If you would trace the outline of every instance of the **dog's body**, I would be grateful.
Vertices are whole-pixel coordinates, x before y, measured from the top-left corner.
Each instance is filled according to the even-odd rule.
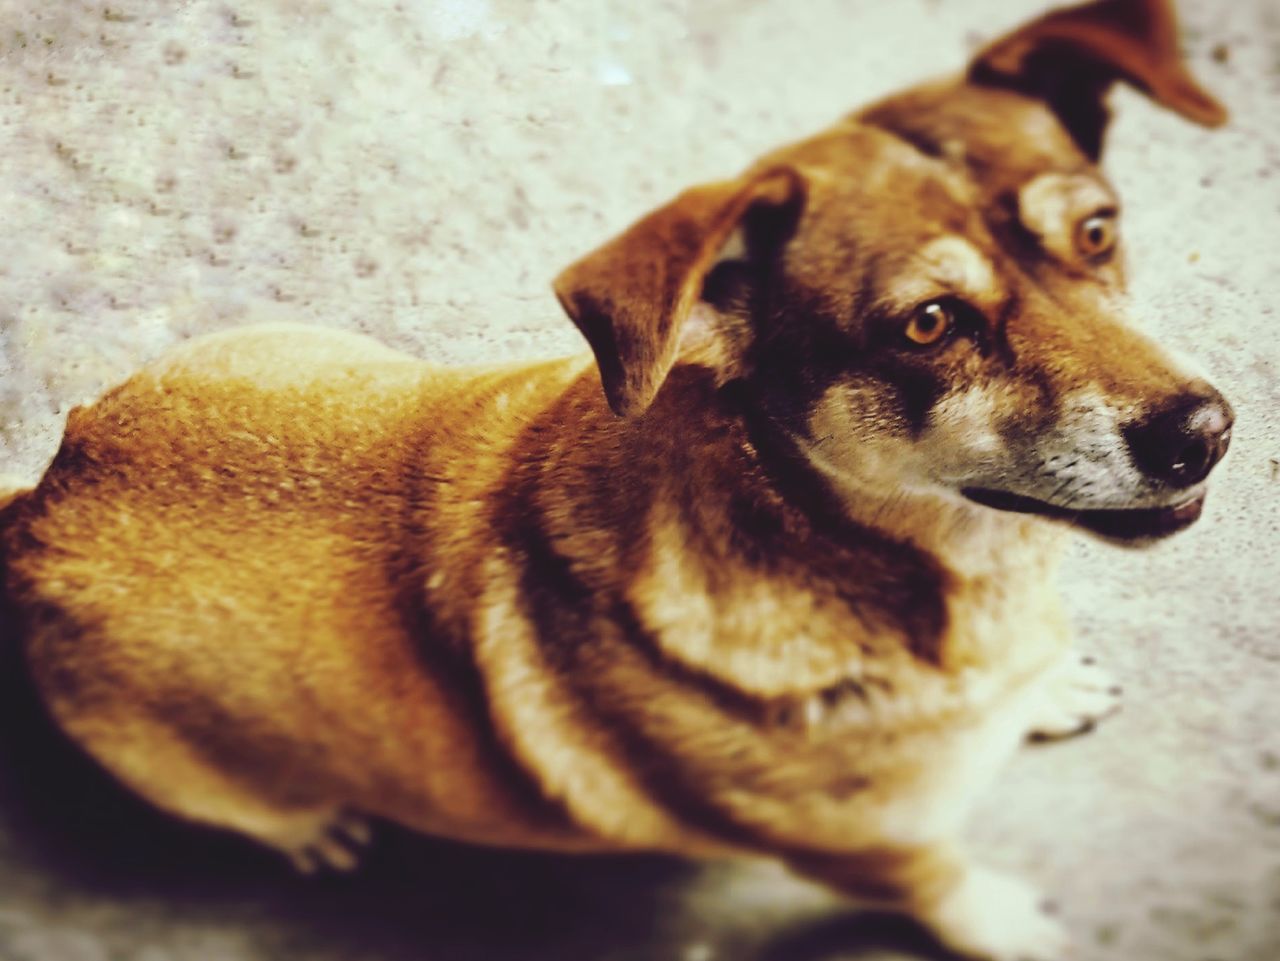
[[[1226,402],[1115,318],[1121,268],[1110,257],[1115,200],[1093,165],[1104,122],[1014,84],[1034,31],[1061,43],[1062,14],[994,44],[965,79],[913,90],[768,158],[736,181],[694,189],[563,274],[556,289],[595,350],[600,376],[587,357],[485,370],[436,368],[351,335],[300,327],[251,328],[194,341],[70,418],[61,450],[37,490],[17,496],[3,514],[6,579],[37,685],[63,728],[123,781],[171,813],[244,832],[306,864],[348,864],[363,814],[474,842],[553,849],[772,855],[851,894],[915,912],[955,949],[982,957],[1052,956],[1059,935],[1018,883],[967,864],[952,846],[969,803],[1026,734],[1066,735],[1113,707],[1106,679],[1067,655],[1069,636],[1050,582],[1062,529],[1033,514],[1060,516],[1122,541],[1160,536],[1193,521],[1231,425]],[[1205,95],[1131,62],[1115,71],[1196,120],[1221,120]],[[1076,16],[1091,31],[1136,5],[1156,18],[1160,72],[1175,70],[1167,8],[1112,0]]]

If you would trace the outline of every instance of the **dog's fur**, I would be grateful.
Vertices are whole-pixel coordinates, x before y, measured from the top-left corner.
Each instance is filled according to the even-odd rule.
[[[61,449],[37,489],[14,495],[2,518],[6,581],[35,682],[59,725],[124,783],[172,814],[246,833],[309,866],[351,864],[365,814],[471,842],[572,851],[639,850],[772,856],[851,895],[913,912],[954,949],[981,958],[1052,958],[1061,935],[1020,882],[968,864],[954,844],[966,808],[1025,734],[1067,735],[1113,708],[1113,691],[1092,666],[1067,657],[1068,635],[1050,580],[1061,533],[1071,520],[1118,540],[1160,535],[1195,519],[1203,489],[1155,478],[1132,455],[1128,432],[1188,397],[1208,407],[1222,449],[1231,415],[1223,400],[1123,321],[1121,259],[1104,251],[1118,201],[1098,169],[1110,85],[1122,79],[1197,122],[1219,124],[1225,114],[1179,64],[1171,9],[1157,0],[1107,0],[1040,19],[984,49],[965,74],[896,95],[759,162],[740,178],[690,189],[560,275],[556,292],[597,356],[488,369],[436,368],[352,335],[299,327],[254,327],[195,340],[70,417]],[[943,303],[955,332],[929,349],[905,341],[903,330],[929,301]],[[1105,233],[1081,239],[1078,225],[1097,215]],[[1053,512],[1056,521],[982,504]]]

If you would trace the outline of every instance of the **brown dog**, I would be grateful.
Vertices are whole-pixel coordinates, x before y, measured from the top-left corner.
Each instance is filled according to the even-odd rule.
[[[1199,516],[1206,477],[1227,446],[1232,415],[1224,399],[1123,322],[1117,198],[1096,166],[1108,118],[1103,95],[1120,79],[1198,123],[1220,124],[1225,114],[1179,64],[1172,11],[1160,0],[1109,0],[1049,15],[984,49],[963,76],[911,89],[762,160],[740,178],[693,188],[562,273],[555,288],[596,358],[468,371],[433,367],[355,336],[299,327],[251,328],[197,340],[70,417],[62,447],[38,488],[15,496],[3,515],[5,578],[35,681],[60,726],[121,780],[169,813],[246,833],[306,866],[352,864],[367,814],[470,842],[575,851],[638,850],[772,856],[853,896],[913,912],[955,950],[978,958],[1054,958],[1062,936],[1020,882],[968,863],[954,843],[967,807],[1026,733],[1072,734],[1115,706],[1107,679],[1074,658],[1050,579],[1062,534],[1071,524],[1128,544],[1171,534]]]

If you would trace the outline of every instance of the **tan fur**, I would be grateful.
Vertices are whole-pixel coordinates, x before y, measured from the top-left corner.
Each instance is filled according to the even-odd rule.
[[[1096,130],[1066,130],[1019,71],[1044,37],[1087,46],[1092,80],[1128,79],[1197,120],[1217,118],[1177,61],[1165,5],[1112,0],[1037,22],[994,45],[963,78],[918,87],[763,159],[742,177],[690,190],[565,271],[556,292],[596,355],[496,368],[447,368],[424,363],[352,334],[283,325],[247,328],[192,341],[70,417],[60,451],[35,491],[3,496],[4,579],[36,685],[61,727],[126,784],[171,814],[243,832],[287,853],[301,867],[352,865],[364,815],[471,842],[569,851],[636,850],[772,856],[855,897],[916,914],[956,950],[982,959],[1053,958],[1061,935],[1022,883],[969,864],[954,843],[969,805],[1028,731],[1059,737],[1114,707],[1098,678],[1066,658],[1069,636],[1051,580],[1062,528],[967,501],[967,486],[1002,483],[1021,496],[1069,489],[1064,505],[1164,509],[1179,496],[1138,475],[1124,454],[1122,428],[1185,391],[1208,391],[1118,316],[1119,267],[1079,262],[1071,230],[1097,196],[1112,196],[1085,153]],[[961,297],[986,323],[926,357],[891,339],[921,302]],[[1010,241],[1010,215],[1057,260]]]

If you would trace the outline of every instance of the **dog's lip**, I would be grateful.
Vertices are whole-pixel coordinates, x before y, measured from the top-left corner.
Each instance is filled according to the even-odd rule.
[[[1107,539],[1122,542],[1134,542],[1163,538],[1186,528],[1200,517],[1207,494],[1202,490],[1171,506],[1125,509],[1078,509],[1062,507],[1019,494],[984,488],[966,488],[961,491],[967,498],[981,505],[1004,511],[1033,514],[1062,520]]]

